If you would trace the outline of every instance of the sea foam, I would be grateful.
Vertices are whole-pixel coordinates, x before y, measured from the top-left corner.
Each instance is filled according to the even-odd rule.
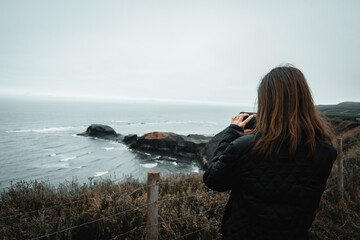
[[[115,148],[113,147],[103,147],[103,149],[105,149],[107,151],[113,150]]]
[[[200,170],[199,167],[193,165],[191,171],[191,172],[198,173],[199,173]]]
[[[59,161],[64,162],[78,158],[76,157],[78,156],[74,156],[70,157],[64,158]]]
[[[157,163],[149,163],[145,164],[139,164],[145,168],[153,168],[157,166],[159,164]]]
[[[95,172],[94,178],[95,177],[99,177],[108,173],[108,171],[103,171],[105,172]]]
[[[58,132],[71,130],[76,129],[83,128],[83,126],[79,127],[71,126],[67,127],[58,127],[48,128],[32,129],[14,130],[9,130],[5,132],[8,133],[25,133],[32,132],[41,133]]]

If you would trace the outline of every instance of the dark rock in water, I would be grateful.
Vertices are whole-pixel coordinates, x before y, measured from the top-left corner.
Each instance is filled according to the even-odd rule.
[[[138,138],[136,142],[130,145],[130,148],[133,149],[152,153],[161,154],[177,157],[188,158],[193,159],[197,161],[200,159],[200,155],[201,151],[205,146],[208,140],[197,139],[190,137],[173,133],[163,132],[152,132],[142,136],[141,138]]]
[[[213,137],[214,136],[206,136],[198,134],[191,134],[187,135],[187,137],[195,139],[202,140],[210,141]]]
[[[215,151],[219,143],[220,142],[225,131],[225,128],[224,130],[215,135],[204,147],[201,152],[201,160],[200,162],[203,169],[207,169],[208,166],[210,162],[214,156]]]
[[[123,140],[124,143],[130,145],[136,142],[138,138],[139,137],[135,134],[131,134],[126,136],[125,136]]]
[[[87,135],[96,137],[99,136],[105,136],[103,135],[110,136],[116,136],[117,134],[114,129],[109,126],[105,125],[97,124],[92,124],[87,128],[86,133]]]
[[[123,139],[122,135],[121,134],[117,134],[114,129],[109,126],[100,124],[92,124],[87,128],[86,132],[77,134],[78,135],[82,136],[95,137],[103,139],[115,140],[118,141]]]

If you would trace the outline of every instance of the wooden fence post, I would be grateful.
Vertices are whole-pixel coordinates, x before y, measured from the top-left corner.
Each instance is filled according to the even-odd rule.
[[[159,193],[159,188],[160,172],[158,171],[150,171],[152,172],[148,172],[147,183],[148,187],[147,188],[147,203],[149,204],[147,208],[147,217],[146,240],[157,240],[158,238],[158,204],[157,204]]]
[[[337,172],[338,190],[342,201],[344,198],[344,182],[343,177],[344,179],[343,172],[343,141],[342,137],[337,139],[338,143],[338,147],[337,151],[338,155],[337,160]]]

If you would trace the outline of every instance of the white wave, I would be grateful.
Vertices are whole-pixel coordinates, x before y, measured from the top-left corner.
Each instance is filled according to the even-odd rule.
[[[108,171],[103,171],[105,172],[95,172],[94,178],[95,177],[99,177],[108,173]]]
[[[151,154],[149,153],[144,153],[144,155],[151,156]]]
[[[103,149],[105,149],[107,151],[113,150],[115,148],[113,147],[103,147]]]
[[[146,168],[153,168],[157,166],[159,164],[157,163],[150,163],[146,164],[139,164],[142,166]]]
[[[51,157],[53,157],[57,155],[57,153],[54,153],[49,155]]]
[[[167,157],[167,159],[172,160],[177,160],[177,158],[171,157]]]
[[[120,142],[116,141],[109,141],[109,144],[113,145],[117,145],[116,148],[116,149],[123,150],[127,150],[129,147],[126,145]]]
[[[78,158],[91,154],[92,154],[91,150],[90,152],[88,152],[81,154],[75,157]]]
[[[177,162],[172,162],[173,165],[177,166],[178,165]]]
[[[39,169],[47,169],[52,168],[63,169],[70,168],[69,164],[67,163],[48,163],[50,164],[45,164],[37,165],[33,166]]]
[[[128,121],[116,120],[110,120],[111,123],[118,123],[129,124],[129,122]]]
[[[64,158],[59,161],[64,162],[78,158],[76,157],[78,156],[74,156],[70,157]]]
[[[155,160],[156,162],[161,164],[165,162],[166,161],[160,160]]]
[[[68,127],[56,127],[50,128],[32,129],[15,130],[11,130],[5,132],[7,133],[25,133],[32,132],[41,133],[58,132],[71,130],[81,128],[79,127],[70,126]]]
[[[79,167],[75,167],[75,168],[80,169],[84,166],[77,166]]]
[[[195,166],[192,166],[191,172],[199,173],[200,170],[199,167]]]

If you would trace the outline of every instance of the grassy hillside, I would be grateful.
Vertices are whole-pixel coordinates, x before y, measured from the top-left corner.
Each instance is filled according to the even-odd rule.
[[[317,105],[316,108],[321,112],[327,116],[330,117],[339,117],[356,118],[360,118],[360,102],[343,102],[336,105]]]

